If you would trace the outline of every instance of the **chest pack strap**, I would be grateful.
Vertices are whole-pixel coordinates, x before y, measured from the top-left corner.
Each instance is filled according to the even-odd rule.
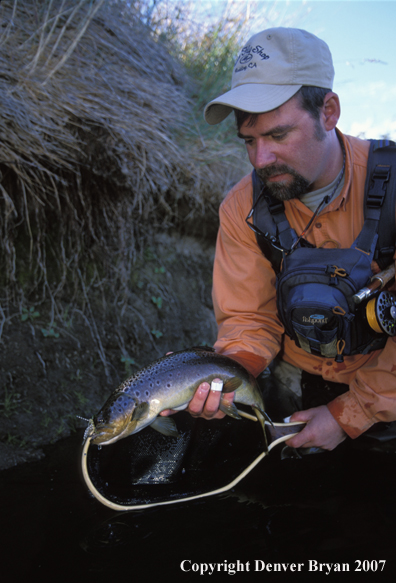
[[[256,233],[257,241],[261,250],[265,256],[271,263],[275,271],[279,272],[283,254],[282,249],[287,251],[291,249],[292,245],[297,238],[295,231],[291,228],[285,214],[284,202],[277,199],[264,190],[263,184],[254,169],[252,173],[253,193],[253,202],[256,206],[253,216],[253,221],[256,227],[261,231],[261,235]]]
[[[374,257],[382,270],[391,263],[395,249],[396,227],[396,146],[394,142],[387,140],[370,140],[370,147],[367,165],[367,171],[364,200],[364,212],[365,222],[355,247],[369,254],[374,239],[378,233],[378,240]],[[254,169],[252,173],[253,195],[253,204],[256,204],[253,219],[254,225],[263,233],[256,235],[258,245],[265,256],[271,263],[276,273],[279,273],[282,259],[282,249],[289,251],[296,237],[295,231],[290,227],[285,214],[284,203],[279,201],[263,190],[264,186]]]
[[[364,228],[361,234],[363,248],[367,248],[374,229],[378,233],[378,239],[376,251],[374,258],[382,270],[391,263],[395,249],[396,229],[396,146],[394,142],[387,140],[371,140],[370,147],[365,188],[365,199],[364,214],[368,232],[367,237],[363,242]]]

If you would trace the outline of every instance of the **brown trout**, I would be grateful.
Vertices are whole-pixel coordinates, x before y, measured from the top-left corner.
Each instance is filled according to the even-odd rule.
[[[93,417],[85,433],[84,439],[90,439],[95,445],[108,445],[150,426],[161,433],[170,436],[178,436],[175,421],[169,417],[157,417],[163,410],[170,409],[182,410],[187,407],[199,385],[203,382],[210,383],[217,378],[223,381],[222,394],[235,391],[234,402],[230,404],[223,400],[219,408],[226,414],[234,418],[240,419],[240,412],[233,403],[240,403],[252,407],[265,432],[265,419],[264,404],[255,378],[241,365],[231,358],[218,354],[209,348],[194,348],[187,350],[175,352],[163,357],[142,369],[122,383],[111,395],[97,415]]]

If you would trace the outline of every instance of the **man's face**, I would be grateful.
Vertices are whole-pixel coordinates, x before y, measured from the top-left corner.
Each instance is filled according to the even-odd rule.
[[[272,195],[281,200],[287,200],[300,197],[307,192],[326,186],[329,182],[326,177],[326,132],[322,125],[320,120],[316,120],[306,111],[301,108],[298,97],[290,100],[278,108],[267,113],[259,114],[253,126],[249,128],[249,118],[242,124],[237,136],[244,139],[250,162]]]

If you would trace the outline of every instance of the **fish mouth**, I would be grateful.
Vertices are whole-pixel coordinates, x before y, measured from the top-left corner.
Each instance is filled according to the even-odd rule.
[[[111,435],[107,437],[106,433],[110,433],[110,429],[108,429],[107,432],[105,427],[102,431],[99,426],[99,428],[95,428],[94,433],[90,437],[92,443],[96,445],[108,445],[113,443],[117,441],[122,438],[127,431],[127,427],[122,430],[118,434],[114,435],[114,430],[111,430]]]
[[[127,394],[121,392],[116,395],[111,397],[100,412],[92,419],[92,429],[88,437],[90,438],[92,443],[98,445],[107,445],[113,443],[118,440],[127,435],[131,432],[131,424],[133,416],[137,403],[135,399]]]

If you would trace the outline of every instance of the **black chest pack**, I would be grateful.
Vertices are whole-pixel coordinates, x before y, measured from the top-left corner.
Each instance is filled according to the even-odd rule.
[[[350,248],[316,248],[303,239],[299,240],[295,232],[290,226],[284,211],[284,204],[267,193],[254,170],[252,174],[253,186],[253,222],[258,243],[263,253],[270,261],[277,275],[277,302],[278,314],[287,334],[304,350],[313,354],[342,361],[344,355],[364,354],[383,347],[388,336],[396,333],[396,320],[388,314],[396,312],[396,301],[392,293],[380,298],[382,305],[377,308],[385,326],[372,326],[367,316],[367,306],[363,303],[356,303],[354,296],[369,283],[372,277],[371,263],[374,258],[382,270],[392,263],[395,247],[396,145],[388,140],[371,140],[364,200],[364,226]]]

